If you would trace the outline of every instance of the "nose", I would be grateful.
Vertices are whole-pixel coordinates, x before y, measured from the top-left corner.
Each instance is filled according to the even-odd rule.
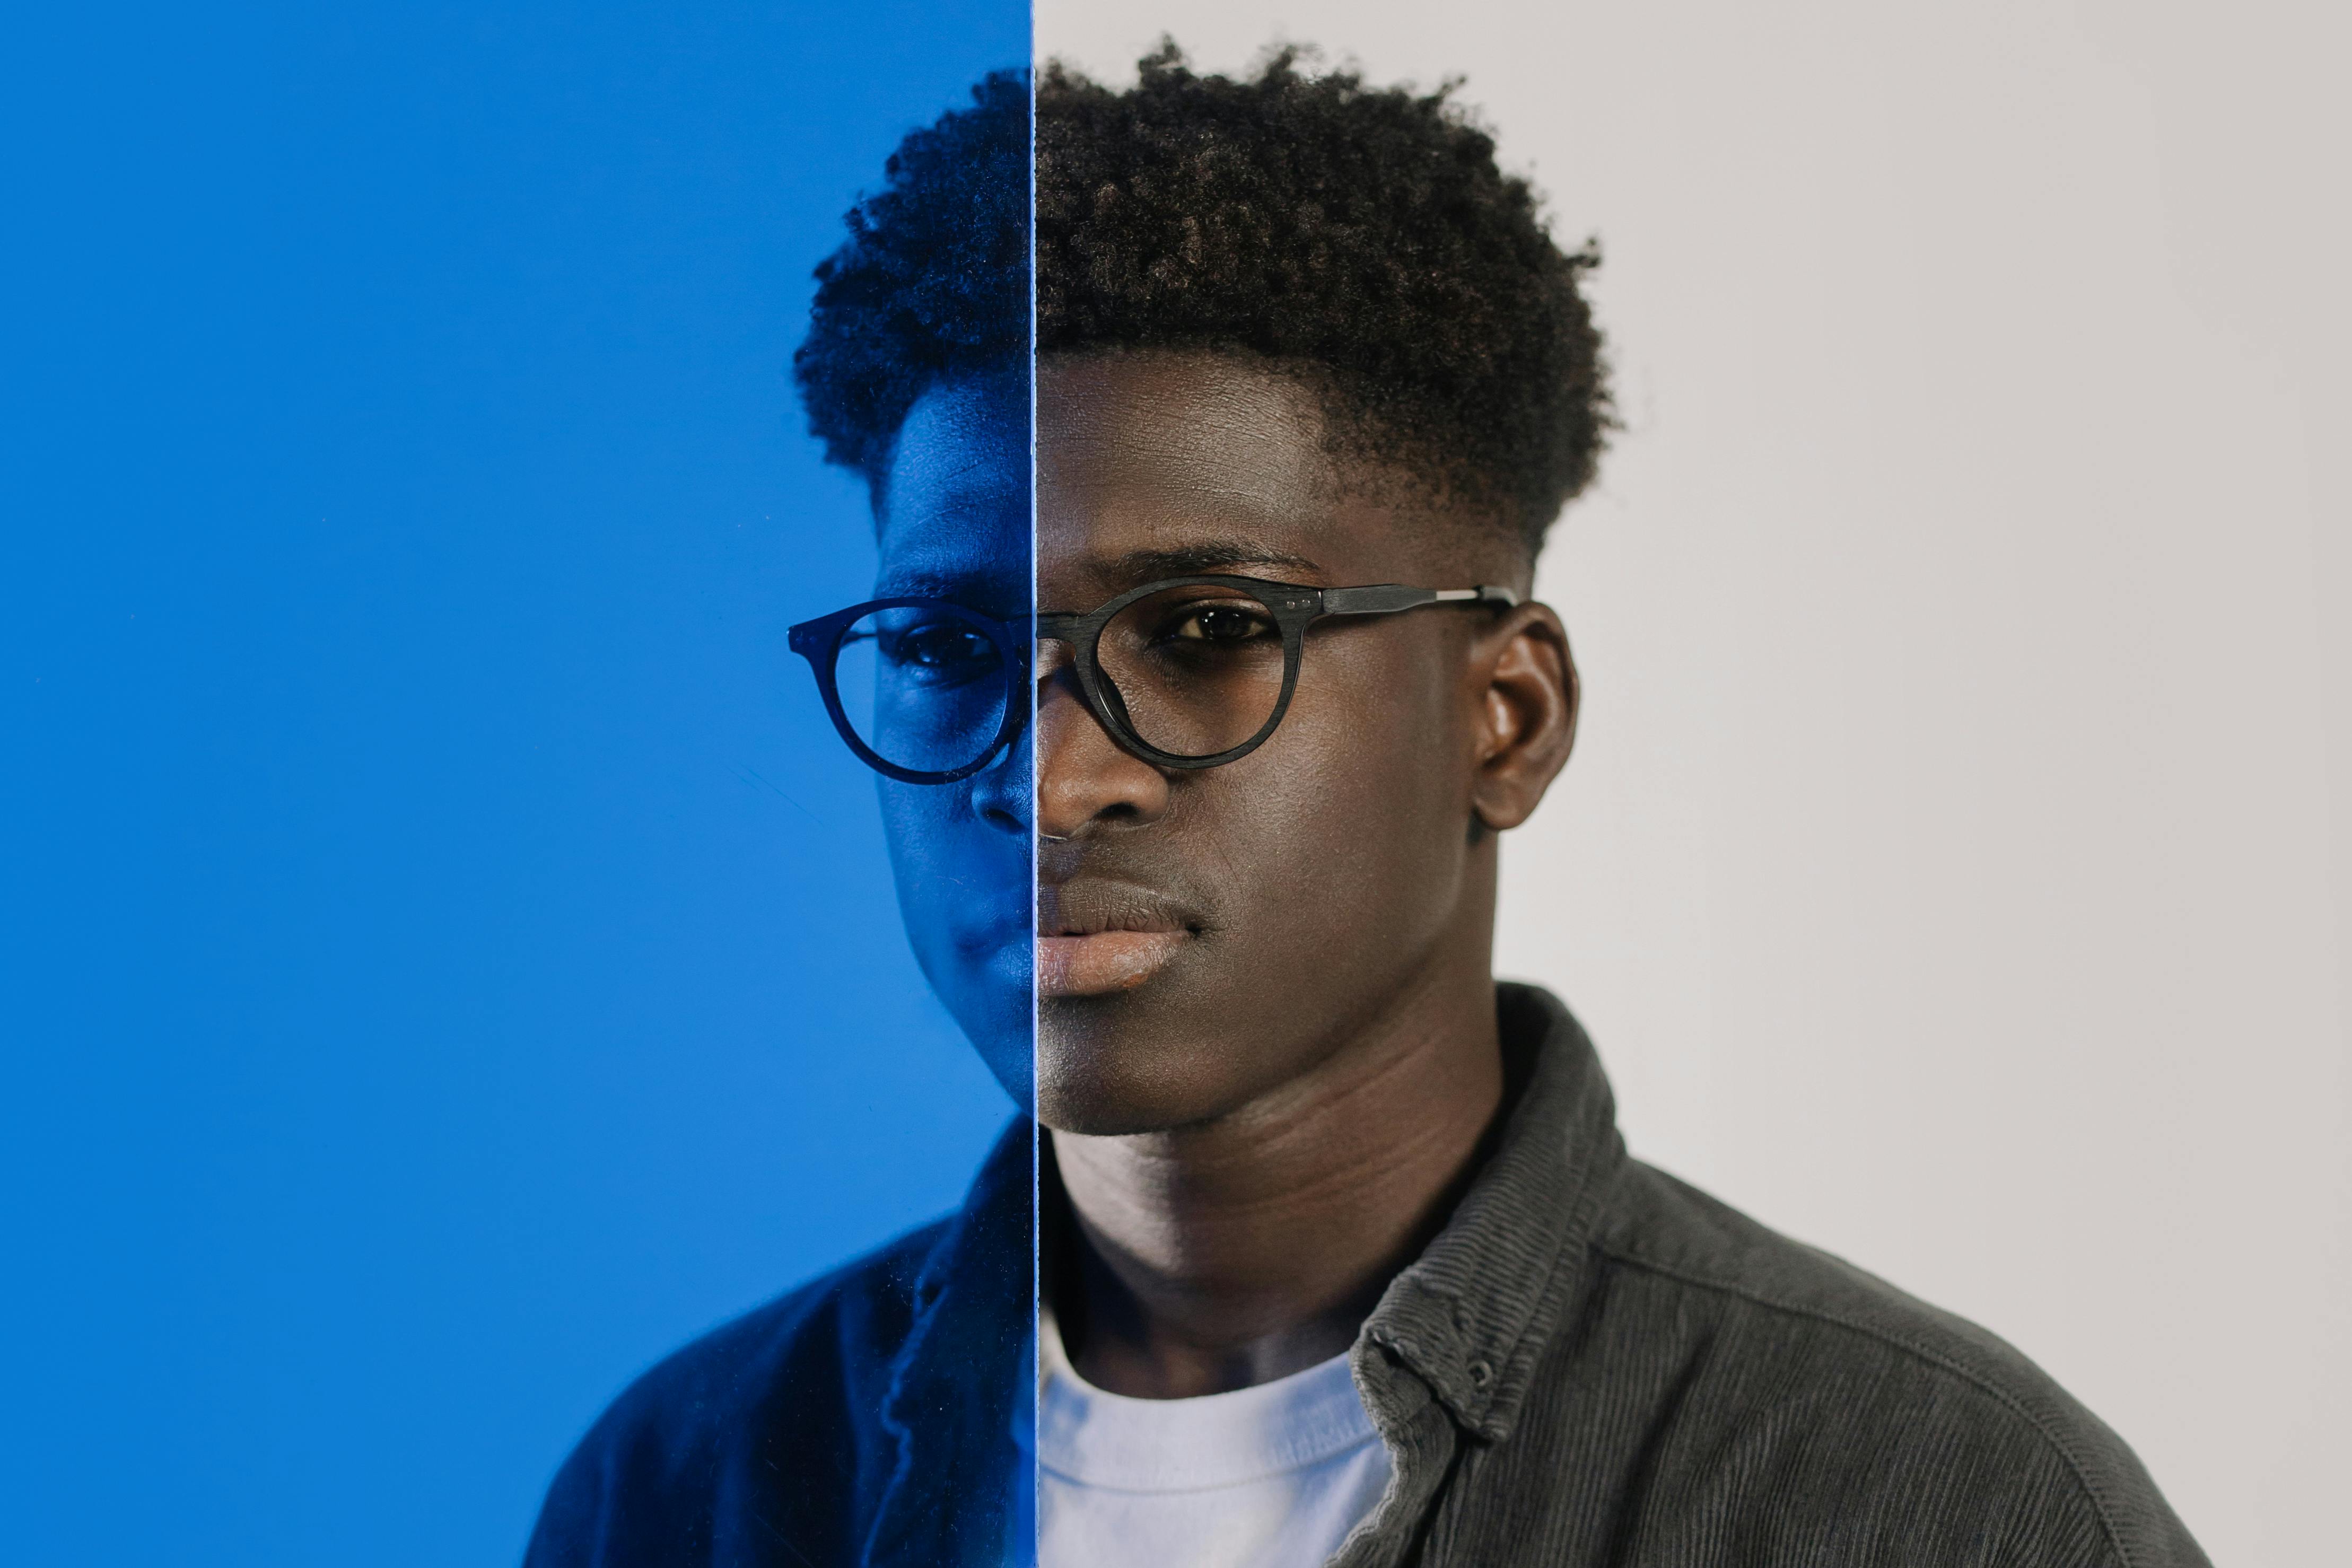
[[[1000,831],[1024,837],[1030,831],[1030,785],[1032,775],[1031,730],[1024,727],[1015,741],[971,780],[970,809],[983,822]]]
[[[1049,640],[1038,643],[1034,721],[1037,832],[1047,839],[1071,839],[1156,821],[1166,811],[1170,782],[1164,771],[1120,748],[1086,705],[1066,645]]]

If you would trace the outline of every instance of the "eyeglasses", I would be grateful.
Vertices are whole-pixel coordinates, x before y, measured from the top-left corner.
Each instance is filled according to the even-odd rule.
[[[1092,611],[998,620],[940,599],[911,597],[870,601],[790,628],[790,647],[810,663],[832,722],[854,753],[878,773],[910,783],[949,783],[975,774],[1016,740],[1027,718],[1034,643],[1053,640],[1071,647],[1077,687],[1090,713],[1125,750],[1159,767],[1197,770],[1234,762],[1261,746],[1277,728],[1295,694],[1307,626],[1326,617],[1386,615],[1436,604],[1513,607],[1518,595],[1499,585],[1443,590],[1390,584],[1323,589],[1236,576],[1203,575],[1160,580],[1126,591]]]

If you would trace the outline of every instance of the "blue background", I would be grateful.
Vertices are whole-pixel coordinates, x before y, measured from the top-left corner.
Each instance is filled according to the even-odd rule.
[[[831,737],[783,627],[864,595],[872,553],[859,488],[816,461],[785,374],[818,260],[900,133],[957,101],[980,71],[1027,58],[1027,10],[1000,0],[852,5],[16,8],[0,65],[0,1558],[23,1563],[509,1563],[546,1479],[604,1399],[665,1349],[952,1202],[1008,1109],[907,957],[886,876],[869,779]]]

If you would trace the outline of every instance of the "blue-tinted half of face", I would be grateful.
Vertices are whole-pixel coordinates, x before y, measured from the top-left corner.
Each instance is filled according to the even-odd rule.
[[[1033,955],[1030,746],[1025,724],[1019,738],[972,776],[947,784],[916,784],[878,778],[881,808],[905,929],[925,975],[1008,1093],[1024,1112],[1032,1105]],[[875,598],[935,597],[996,621],[1019,621],[1032,613],[1030,392],[1024,367],[934,387],[910,409],[876,500],[880,559]],[[912,745],[948,748],[958,737],[991,735],[1006,701],[1028,702],[1027,686],[1005,681],[986,641],[945,622],[880,623],[874,647],[877,721]]]

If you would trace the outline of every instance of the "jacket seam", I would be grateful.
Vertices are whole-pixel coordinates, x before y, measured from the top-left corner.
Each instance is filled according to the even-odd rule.
[[[2100,1488],[2091,1479],[2071,1444],[2013,1393],[1946,1354],[1872,1325],[1827,1310],[1777,1300],[1741,1284],[1695,1274],[1595,1242],[1596,1250],[1612,1260],[1692,1286],[1725,1294],[1789,1315],[1814,1320],[1863,1335],[1953,1375],[1987,1395],[2026,1423],[2063,1461],[2096,1516],[2112,1554],[2126,1568],[2133,1568],[2134,1562]]]

